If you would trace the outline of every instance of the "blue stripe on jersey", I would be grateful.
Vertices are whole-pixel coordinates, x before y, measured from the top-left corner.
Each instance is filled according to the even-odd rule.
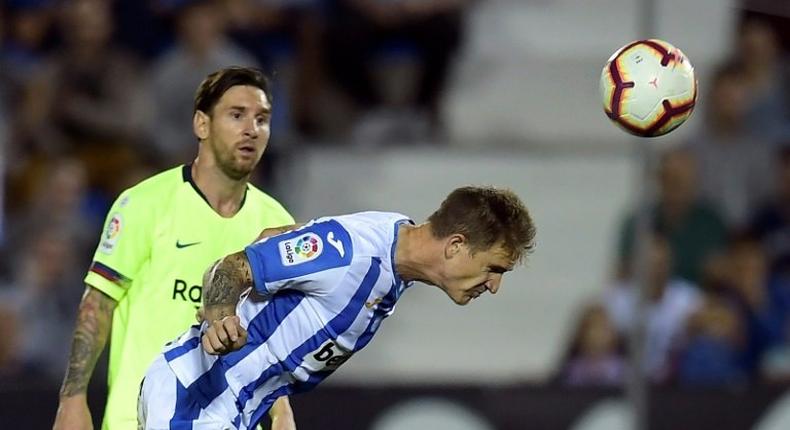
[[[390,290],[387,294],[377,306],[372,317],[371,318],[365,331],[358,338],[352,350],[357,351],[365,347],[373,337],[380,325],[382,321],[393,308],[398,298],[398,287],[399,283],[396,281],[392,286]]]
[[[296,309],[306,295],[302,292],[297,290],[286,290],[278,293],[274,295],[264,309],[255,316],[248,324],[247,330],[248,334],[247,343],[239,350],[221,357],[227,368],[233,367],[262,344],[266,342],[276,329],[294,309]]]
[[[317,386],[321,382],[334,372],[330,371],[322,371],[310,375],[307,381],[298,381],[294,383],[291,390],[293,394],[297,394],[306,392],[311,390]]]
[[[370,267],[357,290],[343,310],[337,315],[322,329],[298,347],[284,360],[264,370],[258,378],[241,389],[239,395],[239,404],[242,408],[254,395],[254,391],[272,377],[287,371],[292,372],[300,365],[306,354],[315,350],[330,338],[330,334],[338,336],[347,330],[356,318],[359,312],[379,278],[381,261],[378,257],[372,257]]]
[[[185,354],[194,349],[200,345],[200,335],[189,339],[181,345],[174,348],[165,352],[165,359],[169,362]]]
[[[248,343],[239,350],[226,354],[215,361],[210,369],[191,384],[187,389],[191,398],[195,400],[199,406],[205,408],[228,387],[225,377],[225,371],[237,363],[257,348],[275,331],[290,312],[296,308],[304,297],[304,293],[297,291],[288,291],[274,296],[267,305],[253,320],[260,322],[253,327],[252,322],[248,326]]]
[[[301,277],[310,274],[350,264],[353,256],[352,242],[349,233],[340,223],[334,220],[328,220],[309,225],[297,230],[286,233],[263,240],[246,247],[245,251],[251,266],[255,289],[263,294],[271,293],[267,290],[266,283]],[[318,255],[312,254],[318,251]]]
[[[191,400],[187,390],[177,379],[176,382],[176,403],[174,413],[169,423],[169,430],[192,430],[192,421],[198,417],[200,413],[200,406]]]

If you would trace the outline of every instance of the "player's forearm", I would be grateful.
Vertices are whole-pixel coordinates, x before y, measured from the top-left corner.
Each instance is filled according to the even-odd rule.
[[[61,397],[70,397],[85,393],[97,360],[105,345],[110,330],[113,311],[116,305],[116,301],[95,288],[87,286],[79,307],[77,321],[73,337],[67,370],[60,392]]]
[[[294,421],[293,412],[289,400],[288,396],[284,396],[277,399],[270,409],[269,414],[272,421],[277,420],[286,420],[291,422]]]
[[[219,320],[227,316],[235,315],[235,308],[243,292],[252,286],[252,276],[246,256],[242,251],[225,257],[214,265],[205,275],[203,289],[203,298],[204,316],[207,321]]]

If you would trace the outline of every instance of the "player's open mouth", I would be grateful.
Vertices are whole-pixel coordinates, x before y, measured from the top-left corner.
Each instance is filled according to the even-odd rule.
[[[476,287],[475,289],[471,290],[469,294],[470,298],[475,299],[482,295],[485,291],[485,287]]]
[[[255,146],[250,144],[244,144],[240,146],[239,145],[238,150],[244,154],[249,155],[251,155],[255,153]]]

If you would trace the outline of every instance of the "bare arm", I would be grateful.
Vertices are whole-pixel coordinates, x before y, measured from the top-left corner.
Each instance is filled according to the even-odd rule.
[[[242,292],[252,285],[252,276],[248,261],[243,251],[228,256],[214,263],[205,273],[203,279],[203,304],[196,314],[197,322],[207,321],[211,323],[227,316],[235,315],[235,306]],[[254,242],[302,227],[303,223],[267,228],[261,231]],[[210,304],[215,306],[215,311],[210,314],[206,313]],[[235,291],[240,287],[241,291]],[[223,296],[230,294],[227,298]]]
[[[213,265],[204,276],[203,291],[203,299],[204,315],[210,326],[202,340],[205,349],[211,353],[221,353],[240,348],[246,341],[246,331],[239,325],[239,321],[235,314],[235,308],[242,293],[253,285],[251,269],[247,257],[243,251],[227,256]],[[270,410],[273,430],[296,430],[292,409],[287,396],[279,397]],[[296,228],[294,226],[287,226],[264,230],[262,237],[271,236],[274,229],[277,234]],[[234,317],[226,320],[225,317]]]
[[[289,399],[286,395],[277,399],[272,406],[269,412],[271,420],[271,430],[296,430],[296,425],[292,409],[289,402]]]
[[[70,396],[85,393],[96,362],[106,343],[111,325],[112,315],[117,302],[102,292],[90,286],[86,286],[86,290],[80,304],[76,326],[73,337],[67,371],[60,392],[61,396]]]
[[[111,326],[112,315],[117,302],[102,292],[90,286],[87,286],[80,304],[66,374],[60,392],[60,402],[53,429],[75,429],[92,428],[90,413],[88,409],[86,391],[97,360],[105,346]]]

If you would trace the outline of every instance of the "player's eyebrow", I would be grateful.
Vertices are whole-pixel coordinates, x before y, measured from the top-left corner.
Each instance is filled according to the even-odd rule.
[[[269,106],[264,106],[264,107],[258,110],[257,114],[270,114],[271,112],[271,107]],[[234,105],[229,107],[230,110],[235,110],[243,112],[247,111],[247,107],[238,105]]]

